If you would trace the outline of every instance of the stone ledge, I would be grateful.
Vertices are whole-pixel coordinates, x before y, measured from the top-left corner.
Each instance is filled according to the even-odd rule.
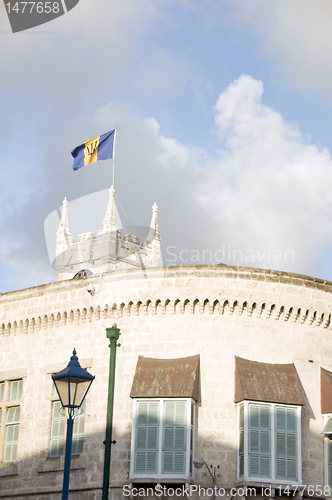
[[[0,467],[0,478],[5,477],[15,476],[19,475],[18,466],[18,464],[17,463],[14,463],[10,464]]]
[[[51,473],[53,472],[58,473],[62,473],[64,472],[64,468],[58,467],[60,468],[43,468],[38,470],[37,472],[41,474],[46,473]],[[70,468],[70,472],[76,471],[79,470],[84,470],[87,468],[83,466],[81,467],[72,467]]]
[[[332,282],[322,279],[290,272],[256,268],[219,265],[199,265],[195,266],[176,266],[148,268],[148,278],[153,279],[164,277],[185,277],[185,276],[231,278],[283,283],[313,288],[332,293]],[[62,291],[80,289],[86,285],[86,279],[75,280],[69,279],[61,281],[40,285],[22,290],[7,292],[0,294],[0,303],[43,296],[48,293],[58,293]],[[103,278],[103,282],[113,282],[127,280],[138,280],[144,278],[144,272],[140,269],[125,269],[104,273]],[[100,275],[89,276],[89,280],[92,282],[100,280]]]

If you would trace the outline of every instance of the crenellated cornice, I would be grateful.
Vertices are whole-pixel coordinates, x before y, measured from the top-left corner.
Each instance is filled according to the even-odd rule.
[[[137,316],[141,315],[150,316],[159,315],[163,316],[176,315],[207,315],[222,316],[229,315],[246,316],[250,318],[257,318],[264,320],[296,323],[300,325],[306,324],[319,327],[332,329],[331,318],[331,313],[317,310],[283,305],[274,303],[272,304],[230,299],[225,298],[221,300],[217,299],[179,299],[173,300],[169,299],[163,300],[129,301],[125,303],[99,306],[70,309],[55,313],[29,317],[2,324],[0,328],[0,336],[32,333],[36,331],[68,326],[83,324],[87,322],[97,322],[102,319],[108,319],[117,320],[125,316]]]
[[[67,280],[39,286],[0,295],[0,306],[6,315],[0,323],[0,336],[23,334],[44,329],[55,328],[111,319],[119,319],[126,316],[151,315],[209,315],[222,317],[228,315],[244,316],[269,321],[292,322],[298,325],[309,325],[324,328],[332,328],[331,320],[332,310],[332,283],[324,280],[291,273],[260,269],[220,266],[181,266],[143,270],[124,270],[91,276],[76,280]],[[46,297],[68,293],[68,304],[86,304],[78,307],[66,306],[54,302],[50,312],[50,303],[47,303],[48,311],[40,314],[33,311],[29,314],[28,300],[41,299],[41,303],[34,307],[45,311]],[[104,290],[120,290],[116,295],[124,297],[123,301],[104,303],[105,297],[109,297],[107,291],[94,296],[92,305],[86,303],[91,300],[85,289],[90,282],[99,290],[101,285],[111,287]],[[122,282],[132,284],[135,293],[120,291]],[[22,304],[26,302],[25,307],[12,308],[13,303]],[[28,311],[19,316],[20,308]],[[78,293],[85,297],[77,300]]]

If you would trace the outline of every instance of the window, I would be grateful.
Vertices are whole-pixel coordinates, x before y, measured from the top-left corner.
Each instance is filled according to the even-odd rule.
[[[131,448],[131,455],[130,478],[135,479],[163,479],[191,479],[193,472],[195,408],[195,403],[198,399],[199,375],[199,354],[185,358],[167,359],[146,358],[139,355],[130,395],[134,402]]]
[[[324,443],[324,454],[325,468],[325,484],[331,488],[332,486],[332,435],[327,435],[329,436],[325,436]]]
[[[332,384],[332,372],[325,369],[321,368],[321,408],[324,420],[324,427],[322,433],[324,437],[324,467],[325,485],[332,488],[332,402],[331,398]]]
[[[17,380],[3,381],[0,382],[0,442],[3,443],[3,450],[2,461],[6,463],[14,462],[16,460],[18,443],[20,416],[20,405],[22,397],[23,380],[21,378]]]
[[[195,406],[191,399],[157,399],[153,400],[134,400],[134,417],[132,435],[132,445],[131,478],[152,478],[156,477],[181,478],[189,478],[192,474],[193,445],[194,429],[194,416]]]
[[[66,433],[66,425],[67,417],[64,409],[61,409],[61,403],[57,400],[52,400],[52,415],[51,426],[50,447],[49,456],[50,458],[59,457],[64,453],[64,449]],[[85,416],[85,399],[80,409],[75,410],[73,427],[72,448],[71,456],[82,454],[83,449]]]
[[[301,482],[301,437],[300,427],[301,407],[281,405],[273,403],[269,404],[244,401],[238,405],[239,436],[238,449],[238,478],[246,480],[272,481],[292,484]]]

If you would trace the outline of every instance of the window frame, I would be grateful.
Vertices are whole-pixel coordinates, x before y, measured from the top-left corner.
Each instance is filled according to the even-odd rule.
[[[194,399],[190,398],[183,398],[137,398],[133,399],[133,412],[131,441],[130,479],[134,479],[189,480],[193,478],[194,472],[193,462],[194,456],[195,437],[196,425],[196,403]],[[185,474],[162,473],[163,434],[164,422],[164,401],[186,401],[186,434],[185,443],[186,441]],[[157,473],[134,473],[135,461],[136,433],[138,406],[138,402],[159,402],[158,440],[157,457],[158,460]]]
[[[17,377],[13,378],[7,378],[0,380],[0,384],[4,384],[3,398],[0,402],[0,463],[7,465],[14,463],[17,459],[18,444],[19,434],[19,429],[21,421],[21,410],[23,399],[23,377]],[[5,461],[5,455],[6,445],[9,445],[6,440],[7,434],[7,430],[10,425],[17,425],[18,427],[17,447],[14,460]],[[16,382],[16,381],[21,382],[21,395],[20,399],[10,400],[10,395],[11,383]],[[13,408],[18,407],[20,411],[19,421],[15,424],[7,423],[7,419],[8,409]]]
[[[245,400],[237,403],[237,482],[246,482],[293,485],[300,485],[302,482],[302,468],[301,445],[301,416],[302,406],[286,404],[262,402],[260,401]],[[249,476],[249,404],[260,405],[270,407],[270,431],[271,435],[270,448],[270,478]],[[293,479],[289,480],[276,478],[276,408],[280,407],[296,409],[296,425],[297,447],[297,480]],[[244,457],[244,473],[240,477],[240,409],[242,405],[244,408],[244,435],[243,439]]]
[[[328,451],[330,441],[332,441],[332,436],[332,434],[325,434],[323,435],[323,439],[324,445],[323,443],[324,451],[324,485],[330,487],[328,488],[332,488],[332,480],[330,486],[329,481],[329,449]],[[328,413],[330,414],[325,414],[323,415],[324,421],[324,425],[323,429],[324,429],[326,424],[329,419],[332,419],[332,413]]]

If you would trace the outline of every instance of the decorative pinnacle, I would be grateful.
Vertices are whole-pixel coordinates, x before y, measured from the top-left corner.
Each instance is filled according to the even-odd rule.
[[[80,364],[77,355],[76,350],[74,347],[73,353],[68,364],[68,366],[80,366]]]
[[[116,218],[115,215],[115,190],[113,185],[112,185],[109,191],[109,199],[106,214],[102,224],[104,232],[111,231],[115,231],[117,228]]]
[[[62,234],[66,235],[71,236],[70,229],[69,231],[68,214],[67,208],[68,206],[68,202],[66,198],[67,197],[65,197],[62,203],[62,211],[61,218],[58,230],[56,234],[58,236]]]
[[[153,232],[154,239],[155,238],[160,239],[158,224],[157,211],[158,213],[158,207],[156,203],[157,202],[155,202],[152,208],[152,217],[150,227]]]

